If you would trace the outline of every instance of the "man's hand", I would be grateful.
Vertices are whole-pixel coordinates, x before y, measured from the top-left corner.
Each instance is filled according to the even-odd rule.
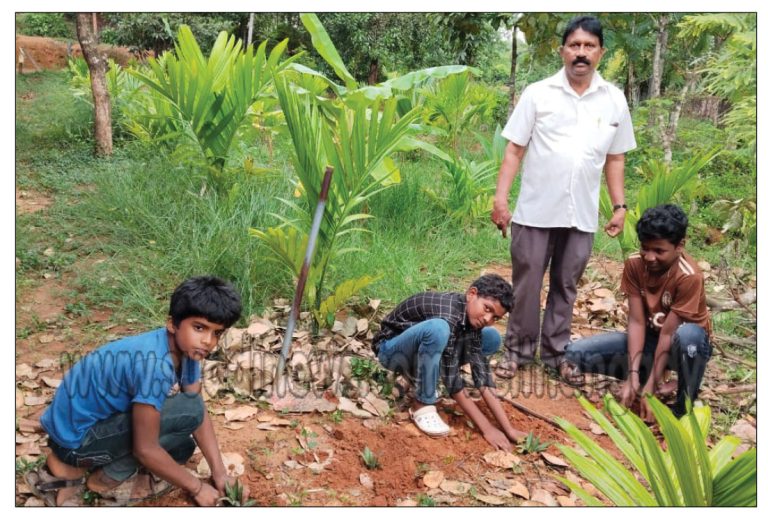
[[[619,397],[621,404],[628,408],[633,404],[640,389],[639,377],[637,372],[630,372],[621,389]]]
[[[615,237],[622,232],[624,226],[626,210],[622,208],[615,211],[610,221],[605,225],[604,229],[607,234],[611,237]]]
[[[512,218],[507,202],[498,202],[494,201],[493,209],[491,215],[491,219],[493,222],[501,232],[503,237],[506,238],[508,226]]]
[[[194,501],[200,506],[207,507],[216,505],[220,496],[220,494],[218,490],[206,482],[202,482],[202,487],[199,493],[194,497]]]
[[[498,450],[512,451],[512,446],[506,435],[501,431],[494,427],[489,427],[483,434],[484,439],[494,448]]]

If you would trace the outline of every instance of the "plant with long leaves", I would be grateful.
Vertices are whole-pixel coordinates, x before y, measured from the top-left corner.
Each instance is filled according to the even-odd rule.
[[[332,260],[355,249],[341,247],[342,238],[356,231],[367,231],[361,224],[373,216],[360,211],[373,195],[400,181],[400,172],[390,155],[403,147],[406,138],[414,132],[411,126],[419,114],[415,111],[397,119],[396,100],[374,100],[367,106],[348,107],[340,103],[336,106],[336,118],[331,118],[314,102],[314,98],[282,77],[276,80],[276,89],[293,144],[293,165],[298,178],[295,193],[298,200],[283,200],[294,212],[294,218],[279,217],[283,222],[281,227],[262,230],[251,229],[251,233],[265,243],[275,258],[279,260],[297,277],[300,271],[314,210],[318,205],[322,174],[327,164],[335,169],[317,241],[316,250],[307,285],[308,296],[318,325],[332,325],[336,309],[354,294],[374,280],[370,275],[342,282],[330,296],[325,297],[323,291]]]
[[[189,27],[182,25],[179,30],[174,53],[166,53],[164,62],[149,58],[150,74],[132,70],[151,90],[169,102],[175,110],[175,126],[193,139],[199,146],[206,159],[218,175],[225,165],[231,147],[240,127],[245,121],[251,107],[258,99],[267,95],[274,75],[298,57],[296,56],[280,62],[288,40],[280,41],[267,56],[265,40],[255,51],[252,45],[243,50],[241,41],[223,31],[219,34],[208,57],[204,56]]]
[[[579,450],[563,445],[557,446],[579,473],[616,506],[755,506],[757,465],[755,448],[731,459],[741,440],[733,436],[726,436],[709,450],[706,443],[711,423],[711,409],[706,406],[696,406],[680,419],[676,418],[668,407],[655,397],[648,397],[649,404],[664,437],[666,449],[662,447],[644,421],[609,395],[604,398],[605,408],[613,422],[582,396],[579,401],[583,408],[610,438],[629,464],[628,468],[587,435],[570,422],[561,418],[556,420],[573,440]],[[564,478],[558,478],[590,506],[603,506],[602,502],[574,482]]]
[[[671,202],[685,194],[695,193],[699,181],[698,174],[718,153],[714,151],[709,151],[697,155],[672,167],[661,161],[649,160],[638,168],[641,177],[651,181],[647,184],[642,186],[638,193],[636,206],[630,208],[626,214],[623,232],[618,237],[624,257],[638,249],[639,245],[636,232],[636,224],[646,209]],[[602,186],[600,200],[600,213],[605,220],[609,220],[613,214],[611,201],[606,189]]]

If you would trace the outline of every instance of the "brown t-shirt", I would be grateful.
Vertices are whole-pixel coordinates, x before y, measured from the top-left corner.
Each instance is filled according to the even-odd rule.
[[[685,322],[697,324],[711,334],[711,327],[704,289],[703,276],[697,264],[684,250],[680,257],[663,275],[650,275],[645,266],[639,253],[633,254],[625,262],[621,285],[621,290],[629,296],[641,296],[648,327],[659,331],[669,312],[673,311]]]

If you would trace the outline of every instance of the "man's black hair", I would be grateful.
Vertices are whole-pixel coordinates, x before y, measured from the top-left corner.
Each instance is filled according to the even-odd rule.
[[[673,204],[664,204],[656,207],[646,209],[640,219],[637,223],[636,228],[638,238],[641,242],[651,240],[663,239],[668,241],[674,245],[677,245],[685,238],[688,224],[688,218],[681,208]]]
[[[178,326],[186,318],[195,316],[202,317],[211,322],[221,324],[226,328],[234,324],[240,317],[242,308],[240,295],[229,282],[214,276],[196,276],[188,279],[181,283],[174,291],[171,297],[169,312],[174,325]]]
[[[472,283],[470,287],[475,287],[477,290],[477,295],[481,297],[492,298],[498,300],[501,305],[505,310],[510,311],[514,303],[513,288],[509,282],[497,274],[489,273],[481,276]]]
[[[562,38],[562,45],[565,45],[567,39],[572,33],[578,29],[581,29],[593,35],[598,37],[600,46],[603,47],[603,31],[602,26],[599,20],[592,16],[580,16],[570,20],[564,31]]]

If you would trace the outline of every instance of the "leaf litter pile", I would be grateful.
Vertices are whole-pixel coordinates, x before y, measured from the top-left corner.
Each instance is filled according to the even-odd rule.
[[[562,457],[556,445],[569,442],[551,421],[558,416],[589,432],[609,453],[615,450],[609,438],[580,409],[573,389],[551,378],[539,365],[524,367],[512,381],[496,380],[505,410],[514,427],[534,434],[543,445],[540,451],[525,453],[519,445],[513,452],[495,451],[449,398],[442,397],[437,410],[453,430],[447,438],[433,439],[422,434],[409,419],[407,395],[403,397],[402,381],[378,366],[371,350],[371,338],[386,311],[377,299],[341,312],[333,328],[312,336],[308,313],[303,313],[293,337],[285,378],[275,383],[275,374],[290,306],[287,300],[278,300],[263,316],[251,317],[247,328],[229,330],[214,353],[204,362],[203,390],[227,468],[248,486],[257,506],[572,506],[583,503],[556,478],[565,477],[606,502]],[[80,325],[75,322],[66,329],[70,338],[60,336],[55,323],[17,345],[16,386],[16,442],[17,472],[38,466],[44,459],[48,439],[37,420],[62,379],[61,359],[53,349],[75,338]],[[573,338],[624,329],[627,309],[618,287],[622,265],[603,259],[592,260],[580,287],[574,313]],[[746,377],[735,383],[727,371],[738,358],[720,349],[709,364],[701,396],[714,407],[721,401],[743,414],[729,430],[744,440],[744,448],[755,445],[756,418],[750,415],[757,395],[747,367]],[[749,307],[754,301],[754,279],[734,285],[721,272],[703,264],[713,311]],[[595,402],[606,392],[617,393],[619,381],[589,374],[583,391]],[[189,506],[195,504],[187,494],[177,489],[147,504],[158,506]],[[16,505],[32,506],[42,504],[16,474]],[[211,471],[198,450],[187,465],[192,473],[205,479]],[[487,269],[509,277],[509,268],[498,265]],[[482,401],[477,405],[491,418]]]

